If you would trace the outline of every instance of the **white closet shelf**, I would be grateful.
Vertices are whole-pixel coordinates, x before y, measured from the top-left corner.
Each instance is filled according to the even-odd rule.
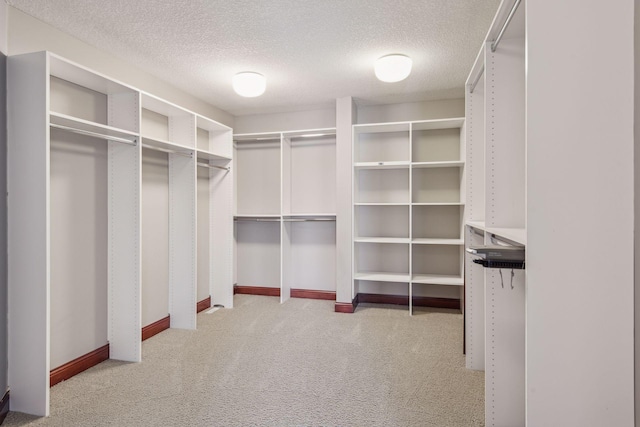
[[[464,285],[464,279],[460,276],[443,275],[431,274],[413,274],[411,282],[417,284],[430,284],[441,285],[456,286],[460,286]]]
[[[189,154],[196,150],[193,148],[174,143],[169,141],[143,136],[142,138],[142,142],[144,145],[148,145],[152,147],[159,148],[165,150],[169,150],[187,154]]]
[[[374,272],[357,272],[354,276],[355,280],[375,281],[382,282],[404,282],[408,283],[410,280],[410,275],[402,273],[375,272]]]
[[[436,245],[464,245],[464,239],[453,239],[431,238],[414,238],[412,241],[413,244]]]
[[[197,150],[197,158],[203,160],[223,160],[228,161],[232,159],[229,157],[216,154],[209,151],[202,150],[198,149],[200,150]]]
[[[525,228],[499,228],[489,227],[485,229],[486,232],[494,234],[498,236],[526,246],[527,240],[527,234]]]
[[[192,116],[192,113],[174,104],[147,93],[141,92],[142,109],[143,108],[168,117]]]
[[[233,217],[235,218],[281,218],[281,215],[275,214],[238,214]]]
[[[407,132],[408,135],[410,127],[410,122],[397,122],[393,123],[380,123],[357,125],[352,126],[356,134],[377,133]]]
[[[403,203],[372,203],[366,202],[368,203],[356,203],[353,205],[358,206],[409,206],[410,204],[409,202]]]
[[[320,217],[335,218],[337,214],[333,213],[290,213],[288,214],[284,214],[283,217],[286,218],[301,218]]]
[[[461,117],[459,118],[441,119],[412,122],[412,130],[416,131],[423,130],[429,130],[448,129],[461,128],[464,123],[465,117]]]
[[[467,221],[466,224],[467,225],[480,230],[484,231],[486,228],[485,222],[483,221]]]
[[[414,162],[411,164],[413,168],[434,168],[455,167],[463,167],[465,163],[464,161],[438,161],[436,162]]]
[[[410,204],[414,205],[412,206],[464,206],[464,203],[460,202],[424,202],[426,203],[418,202],[419,203],[414,202]]]
[[[355,169],[405,169],[409,168],[409,161],[387,161],[385,162],[359,162],[354,164]]]
[[[105,94],[134,93],[139,92],[134,88],[129,86],[88,69],[80,65],[49,52],[48,55],[50,59],[50,75],[90,89],[97,92]]]
[[[353,242],[360,243],[388,243],[407,244],[411,243],[409,238],[380,237],[356,237]]]
[[[81,131],[102,134],[106,136],[110,136],[125,139],[134,142],[139,136],[134,132],[82,119],[54,112],[50,112],[50,124],[55,125],[62,126]]]

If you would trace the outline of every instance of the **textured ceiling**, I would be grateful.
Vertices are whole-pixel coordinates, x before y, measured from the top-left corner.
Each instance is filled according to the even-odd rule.
[[[234,115],[287,110],[332,104],[338,97],[353,96],[362,104],[379,104],[463,97],[463,85],[499,4],[499,0],[138,0],[7,0],[8,4],[88,43],[113,54]],[[412,73],[404,82],[382,83],[373,74],[373,61],[383,55],[396,52],[410,55],[414,60]],[[239,71],[256,71],[267,76],[267,91],[259,98],[241,98],[231,89],[231,77]]]

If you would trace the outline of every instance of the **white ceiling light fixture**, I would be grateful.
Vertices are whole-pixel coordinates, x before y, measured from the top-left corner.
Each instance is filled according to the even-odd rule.
[[[376,61],[374,69],[376,77],[383,82],[396,82],[401,81],[408,77],[411,72],[412,66],[412,61],[410,57],[402,54],[390,54],[381,57]]]
[[[241,72],[234,75],[232,80],[233,90],[239,95],[245,97],[256,97],[262,95],[266,89],[266,80],[263,75],[255,72]]]

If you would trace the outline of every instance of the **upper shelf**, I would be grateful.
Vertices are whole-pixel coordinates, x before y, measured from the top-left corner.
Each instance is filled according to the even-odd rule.
[[[77,118],[63,114],[52,112],[49,115],[51,125],[64,127],[84,132],[88,132],[103,135],[107,137],[109,136],[127,140],[133,143],[138,139],[138,135],[136,133],[106,125]]]
[[[354,164],[355,169],[405,169],[409,167],[409,162],[405,161],[389,161],[387,162],[359,162]]]
[[[188,147],[168,141],[155,138],[147,137],[143,136],[142,139],[143,146],[146,145],[163,150],[172,151],[187,154],[191,154],[195,149]]]
[[[434,162],[415,162],[411,164],[413,168],[434,168],[455,167],[463,167],[465,163],[464,161],[436,161]]]
[[[197,158],[200,160],[219,160],[228,161],[232,159],[229,157],[219,155],[212,153],[208,151],[198,149],[197,152]]]

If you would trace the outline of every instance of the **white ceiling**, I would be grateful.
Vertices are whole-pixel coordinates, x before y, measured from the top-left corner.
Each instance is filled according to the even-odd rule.
[[[96,47],[113,54],[234,115],[281,111],[333,104],[338,97],[353,96],[362,104],[381,104],[462,97],[464,82],[499,4],[499,0],[138,0],[7,0],[9,4]],[[403,53],[413,57],[413,72],[404,82],[382,83],[373,74],[373,60],[388,53]],[[241,98],[231,88],[231,77],[239,71],[256,71],[267,76],[267,92],[259,98]]]

